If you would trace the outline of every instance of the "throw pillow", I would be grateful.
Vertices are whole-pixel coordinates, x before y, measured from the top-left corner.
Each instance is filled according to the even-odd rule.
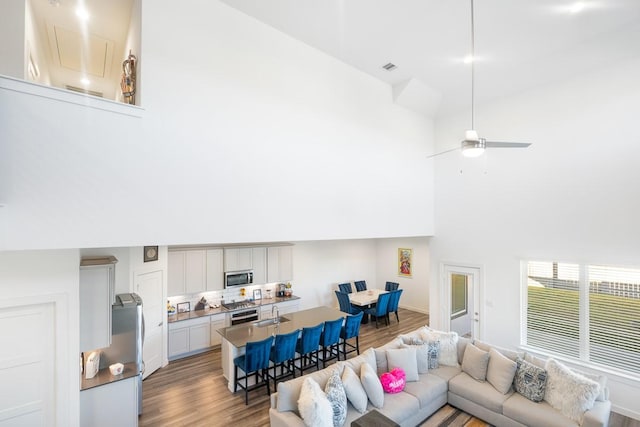
[[[528,399],[534,402],[541,402],[545,395],[547,379],[547,374],[546,370],[534,364],[520,358],[516,360],[517,368],[513,383],[516,391]]]
[[[487,369],[489,361],[489,353],[480,349],[472,344],[467,344],[464,355],[462,365],[462,370],[476,380],[484,382],[486,378]]]
[[[517,368],[517,363],[511,360],[496,350],[491,348],[489,352],[489,360],[486,377],[488,382],[502,394],[507,394],[511,388]]]
[[[424,341],[439,341],[440,345],[440,349],[438,363],[443,365],[459,367],[457,351],[458,334],[455,332],[445,332],[432,330],[427,332],[422,332],[421,337]]]
[[[298,410],[304,422],[307,427],[333,427],[333,410],[331,404],[317,382],[308,376],[304,381],[301,388],[300,396],[298,400]]]
[[[596,382],[600,385],[600,392],[596,398],[596,401],[604,401],[608,400],[607,389],[606,387],[607,383],[607,377],[603,375],[587,373],[587,372],[576,370],[573,371],[583,376]]]
[[[551,358],[547,360],[546,369],[548,374],[546,390],[544,399],[553,407],[558,410],[567,417],[581,424],[583,418],[584,412],[592,408],[596,398],[600,392],[600,387],[598,383],[574,372],[566,366]]]
[[[349,366],[345,366],[342,377],[342,381],[347,398],[358,412],[364,413],[366,410],[368,398],[366,393],[359,378],[353,369]]]
[[[379,348],[374,349],[375,354],[376,368],[378,375],[379,375],[390,370],[387,363],[386,350],[391,349],[401,348],[404,342],[399,338],[397,338]]]
[[[325,387],[325,393],[333,409],[333,427],[342,427],[346,421],[347,411],[347,397],[339,374],[339,370],[335,368]]]
[[[391,349],[386,350],[388,365],[389,369],[400,368],[404,369],[407,381],[418,381],[419,377],[417,364],[416,347],[409,347],[411,348]]]
[[[399,368],[394,368],[391,372],[383,373],[380,378],[381,383],[384,391],[391,394],[401,392],[405,387],[406,381],[405,372]]]
[[[430,370],[439,368],[438,362],[440,350],[440,345],[439,341],[429,341],[428,344],[428,369]]]
[[[403,344],[402,348],[416,348],[416,357],[418,373],[420,374],[424,374],[428,373],[429,365],[429,351],[428,353],[429,348],[428,344],[413,345]]]
[[[366,393],[369,400],[374,407],[378,408],[382,408],[384,401],[384,394],[382,386],[375,370],[370,365],[365,363],[361,367],[360,377],[362,385]]]

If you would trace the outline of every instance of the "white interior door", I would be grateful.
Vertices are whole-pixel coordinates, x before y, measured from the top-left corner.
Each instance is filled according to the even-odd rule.
[[[445,264],[443,267],[443,287],[442,291],[444,308],[443,312],[444,320],[444,324],[449,326],[449,330],[457,332],[459,336],[463,336],[471,338],[480,338],[480,284],[481,273],[479,267],[460,266],[460,265]]]
[[[2,341],[0,348],[0,426],[39,426],[50,425],[56,421],[55,406],[55,349],[54,342],[55,332],[54,328],[55,322],[53,303],[39,304],[4,308],[0,309],[0,334]]]
[[[162,366],[163,354],[164,320],[166,311],[166,307],[163,296],[163,271],[158,271],[136,274],[135,283],[136,293],[142,298],[145,323],[145,334],[143,348],[143,354],[144,368],[143,379]]]

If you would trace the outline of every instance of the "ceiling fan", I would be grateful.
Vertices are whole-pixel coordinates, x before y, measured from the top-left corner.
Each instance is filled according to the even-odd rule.
[[[474,0],[470,0],[471,8],[471,55],[470,59],[471,65],[471,129],[465,132],[465,137],[459,148],[455,148],[428,156],[428,158],[434,157],[442,154],[461,149],[462,153],[465,157],[477,157],[483,154],[486,148],[525,148],[531,145],[530,143],[514,142],[506,142],[488,141],[484,138],[480,138],[474,128],[475,110],[475,85],[474,64],[476,59],[475,54],[475,34],[474,11]]]

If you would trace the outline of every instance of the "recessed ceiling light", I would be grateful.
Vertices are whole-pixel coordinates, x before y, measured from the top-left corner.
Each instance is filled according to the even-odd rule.
[[[576,2],[569,7],[569,9],[568,9],[571,14],[576,14],[581,12],[584,11],[584,10],[586,6],[584,2],[578,1],[580,2]]]
[[[89,79],[85,77],[80,80],[83,85],[85,85],[85,86],[90,84],[91,83]]]
[[[75,10],[75,12],[76,16],[82,21],[88,21],[90,16],[89,13],[84,7],[80,6]]]

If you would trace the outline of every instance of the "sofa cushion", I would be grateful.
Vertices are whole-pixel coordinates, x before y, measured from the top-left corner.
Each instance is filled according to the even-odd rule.
[[[438,361],[439,365],[455,366],[459,366],[457,349],[458,335],[456,332],[446,332],[430,330],[421,334],[423,341],[427,342],[432,341],[439,341],[440,345]]]
[[[447,382],[438,376],[431,374],[420,374],[418,382],[407,383],[404,391],[416,397],[420,403],[420,407],[424,407],[429,405],[439,396],[447,393]]]
[[[347,399],[346,394],[338,369],[334,369],[332,374],[327,383],[324,391],[328,400],[331,404],[333,411],[333,427],[341,427],[345,423],[347,411]]]
[[[543,399],[545,394],[547,378],[547,374],[546,370],[534,364],[522,359],[517,359],[517,368],[514,380],[514,384],[515,390],[526,398],[534,402],[541,402]]]
[[[378,375],[389,371],[390,369],[387,364],[387,360],[386,349],[397,349],[402,347],[404,343],[400,338],[396,338],[385,345],[378,348],[374,349],[376,365],[375,367]]]
[[[430,329],[427,327],[422,327],[417,329],[406,334],[402,334],[398,336],[403,342],[405,344],[416,344],[416,341],[422,341],[421,334],[424,333],[428,332]]]
[[[307,375],[284,382],[279,382],[277,387],[278,397],[277,409],[281,412],[290,411],[298,411],[298,401],[304,380],[308,377],[313,378],[318,384],[321,390],[325,387],[328,380],[332,374],[332,370],[324,369],[319,371],[313,372]],[[336,368],[343,369],[344,365],[339,365],[336,363]]]
[[[478,348],[472,344],[467,344],[462,363],[462,370],[475,379],[484,382],[486,379],[487,369],[489,361],[489,353]]]
[[[413,345],[403,344],[402,347],[403,349],[410,348],[416,348],[416,355],[417,369],[419,374],[427,373],[429,368],[429,344],[419,344]]]
[[[397,424],[401,424],[419,412],[420,408],[420,405],[417,398],[410,394],[405,392],[401,392],[396,394],[386,394],[384,407],[377,410],[382,413],[382,414],[396,422]]]
[[[382,408],[384,404],[384,394],[382,386],[375,370],[367,364],[363,364],[361,368],[360,378],[363,387],[371,404],[377,408]]]
[[[512,419],[522,424],[529,426],[561,427],[578,426],[578,423],[565,417],[552,407],[546,402],[537,403],[532,401],[517,393],[513,393],[503,404],[503,415]]]
[[[395,368],[400,368],[404,370],[405,376],[407,382],[418,381],[418,373],[416,349],[415,347],[408,347],[410,348],[390,349],[386,350],[388,369],[392,370]]]
[[[448,383],[450,379],[461,373],[461,367],[444,366],[444,365],[432,370],[430,369],[429,373],[436,375],[444,380]]]
[[[345,366],[342,376],[343,387],[344,387],[346,396],[348,400],[359,413],[364,413],[366,410],[368,400],[367,395],[362,385],[360,378],[350,366]]]
[[[525,353],[521,351],[517,351],[489,344],[485,342],[477,340],[474,340],[473,344],[477,347],[483,350],[488,352],[492,348],[493,348],[502,354],[510,359],[515,362],[519,358],[524,358]]]
[[[567,417],[579,423],[581,423],[585,411],[592,408],[596,398],[600,392],[600,387],[598,383],[574,372],[570,368],[551,358],[546,362],[547,378],[547,383],[544,400]]]
[[[300,395],[298,401],[298,406],[300,414],[306,426],[311,427],[333,427],[333,410],[331,404],[317,382],[312,378],[307,376],[302,383]]]
[[[480,382],[475,379],[463,372],[449,380],[449,391],[474,402],[482,406],[491,411],[498,413],[502,413],[502,403],[514,393],[512,391],[505,395],[499,392],[490,384],[486,382]]]
[[[492,348],[489,350],[489,362],[487,370],[487,381],[494,386],[497,390],[503,394],[506,394],[511,388],[517,368],[517,364],[499,352]]]
[[[467,344],[472,343],[472,339],[467,338],[463,337],[458,337],[457,350],[458,363],[461,364],[464,356],[464,354]]]
[[[375,371],[377,366],[375,349],[369,348],[358,356],[339,363],[343,363],[352,367],[355,372],[359,373],[361,369],[361,364],[365,363],[369,364]],[[338,363],[335,364],[338,365]]]

